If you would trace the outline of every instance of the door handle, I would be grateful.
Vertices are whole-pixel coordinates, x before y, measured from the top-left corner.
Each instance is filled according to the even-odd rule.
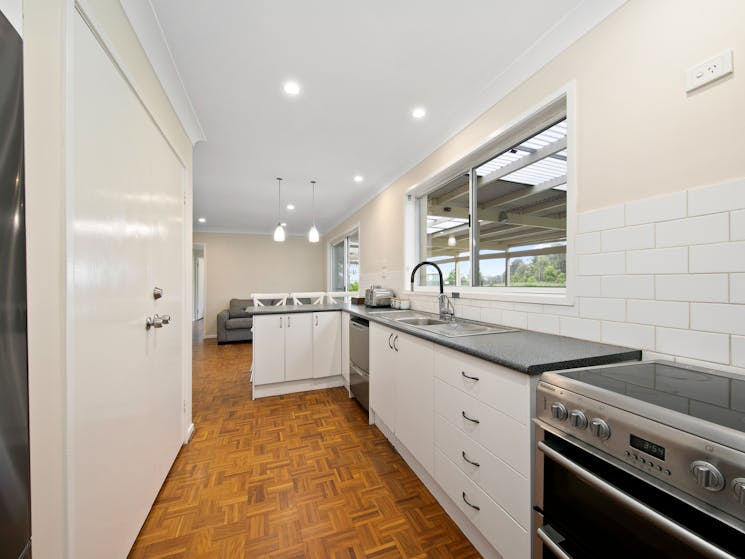
[[[169,315],[163,315],[155,314],[154,317],[155,319],[159,319],[161,320],[163,325],[167,325],[169,324],[171,320],[171,316]]]
[[[397,341],[399,337],[400,336],[396,335],[393,341],[393,347],[396,352],[400,351],[399,350],[397,346]]]
[[[480,463],[470,460],[467,456],[464,450],[462,452],[462,458],[468,463],[476,467],[480,467]]]
[[[163,328],[163,320],[157,314],[153,317],[146,317],[146,330],[150,330],[152,328]]]
[[[393,346],[391,340],[393,336],[393,334],[392,332],[389,336],[388,344],[390,349],[393,349]]]
[[[469,417],[464,410],[463,412],[462,410],[462,417],[468,421],[473,423],[478,424],[480,423],[480,420],[473,418]]]
[[[480,380],[480,378],[478,377],[468,375],[465,371],[461,371],[461,375],[465,378],[472,381],[476,382]]]
[[[538,537],[549,549],[554,555],[560,559],[573,559],[570,555],[565,552],[551,536],[544,528],[539,528],[535,531]],[[551,529],[551,528],[547,526],[545,527]]]
[[[475,505],[470,502],[467,498],[466,492],[464,490],[462,493],[462,498],[465,503],[470,507],[478,511],[480,511],[480,506]]]

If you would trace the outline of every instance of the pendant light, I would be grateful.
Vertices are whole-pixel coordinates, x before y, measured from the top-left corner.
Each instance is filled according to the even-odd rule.
[[[312,243],[318,243],[320,238],[318,230],[315,224],[315,189],[316,181],[311,179],[312,189],[312,203],[313,221],[312,226],[308,233],[308,240]]]
[[[278,222],[274,232],[273,239],[276,242],[285,242],[285,231],[282,225],[281,220],[281,184],[282,178],[277,176],[278,186]]]

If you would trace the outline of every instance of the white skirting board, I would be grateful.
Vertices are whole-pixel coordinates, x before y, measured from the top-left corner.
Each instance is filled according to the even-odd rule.
[[[277,383],[262,385],[253,384],[253,398],[255,399],[264,397],[281,395],[300,392],[344,386],[344,378],[339,374],[334,376]]]
[[[188,428],[186,433],[185,440],[184,444],[188,444],[194,433],[195,429],[195,427],[194,423],[191,423]]]

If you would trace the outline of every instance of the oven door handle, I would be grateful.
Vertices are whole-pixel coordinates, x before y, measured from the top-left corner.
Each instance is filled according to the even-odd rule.
[[[571,555],[567,554],[549,534],[542,528],[538,528],[536,532],[539,538],[549,549],[554,555],[560,559],[573,559]]]
[[[694,533],[686,529],[672,520],[654,510],[585,469],[579,466],[549,446],[544,441],[539,441],[537,447],[542,453],[608,497],[656,526],[663,531],[676,538],[697,551],[707,558],[716,559],[736,559],[736,557],[706,541]]]

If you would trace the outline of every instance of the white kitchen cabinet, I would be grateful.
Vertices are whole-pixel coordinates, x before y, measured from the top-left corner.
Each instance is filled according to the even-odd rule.
[[[345,386],[349,389],[350,372],[349,367],[350,354],[349,349],[349,325],[350,317],[349,313],[343,312],[341,316],[341,373],[344,379]]]
[[[341,312],[317,312],[312,314],[302,314],[312,319],[312,342],[313,346],[312,359],[312,378],[320,378],[342,374],[341,356],[342,352]]]
[[[285,315],[284,342],[285,375],[283,381],[301,380],[309,378],[313,375],[312,363],[314,352],[314,332],[312,326],[312,313],[294,313]]]
[[[258,315],[253,317],[253,384],[258,385],[285,381],[285,325],[286,319],[285,315]]]
[[[370,406],[374,412],[376,421],[382,421],[385,426],[428,472],[433,473],[434,447],[434,348],[431,342],[371,323],[370,328]]]

